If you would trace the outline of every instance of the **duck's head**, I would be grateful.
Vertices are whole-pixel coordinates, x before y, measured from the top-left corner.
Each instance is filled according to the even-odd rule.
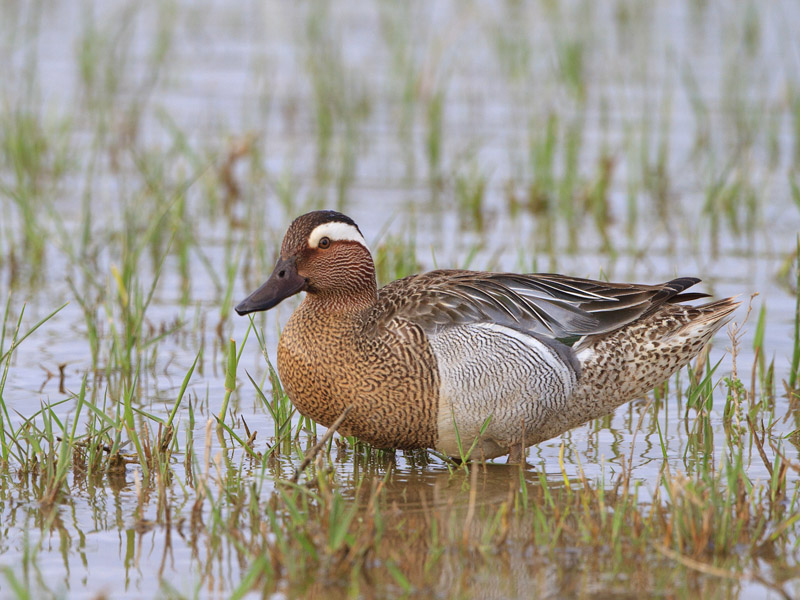
[[[355,222],[344,214],[329,209],[305,214],[294,220],[284,236],[279,259],[272,274],[266,282],[237,306],[235,310],[240,315],[272,308],[285,299],[302,291],[321,300],[338,304],[357,306],[364,302],[374,302],[376,291],[374,263],[364,238]]]

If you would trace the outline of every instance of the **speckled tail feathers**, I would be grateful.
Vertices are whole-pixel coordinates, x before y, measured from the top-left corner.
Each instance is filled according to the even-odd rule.
[[[590,420],[609,414],[619,406],[631,400],[645,396],[656,386],[670,377],[699,353],[717,331],[729,321],[740,303],[732,297],[698,306],[679,304],[665,304],[658,312],[607,335],[587,337],[576,348],[582,371],[578,387],[570,400],[571,410],[565,413],[562,418],[552,420],[548,426],[539,431],[533,443],[549,439]]]

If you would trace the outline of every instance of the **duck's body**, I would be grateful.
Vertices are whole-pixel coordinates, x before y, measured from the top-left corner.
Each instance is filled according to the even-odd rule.
[[[436,359],[420,328],[410,323],[398,323],[396,327],[365,333],[369,313],[339,313],[320,310],[312,300],[303,302],[293,314],[282,332],[278,347],[278,369],[285,391],[300,412],[329,427],[350,404],[354,407],[339,431],[344,434],[355,435],[376,447],[410,449],[436,446],[437,438],[436,424],[439,382],[438,371],[430,367],[436,364]]]
[[[285,326],[278,345],[278,371],[287,394],[301,413],[329,427],[349,405],[353,407],[339,430],[381,448],[434,448],[458,458],[484,429],[473,457],[490,458],[510,453],[513,460],[521,460],[523,449],[612,411],[622,403],[644,395],[694,357],[737,308],[732,298],[696,307],[680,303],[704,295],[680,293],[699,280],[685,277],[657,286],[606,283],[551,274],[524,275],[443,270],[407,277],[377,290],[373,261],[355,222],[334,211],[319,211],[298,217],[287,232],[276,269],[269,281],[236,308],[241,314],[270,308],[291,294],[306,290],[307,296]]]

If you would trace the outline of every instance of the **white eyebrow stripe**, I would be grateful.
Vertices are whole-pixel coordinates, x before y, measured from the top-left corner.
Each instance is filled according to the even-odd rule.
[[[320,238],[327,237],[332,241],[351,241],[359,243],[363,246],[368,249],[367,243],[356,227],[347,223],[341,222],[330,222],[319,225],[313,229],[308,239],[308,244],[310,248],[317,248]]]

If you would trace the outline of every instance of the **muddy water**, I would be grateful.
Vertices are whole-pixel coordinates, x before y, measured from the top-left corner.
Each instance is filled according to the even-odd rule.
[[[46,195],[40,207],[47,245],[39,277],[13,277],[9,260],[2,263],[1,290],[11,293],[11,316],[30,326],[65,301],[71,303],[22,345],[14,355],[3,397],[13,423],[79,389],[85,373],[94,371],[86,324],[66,277],[84,292],[93,278],[102,282],[97,311],[114,291],[112,267],[120,265],[123,206],[158,212],[137,168],[136,153],[152,153],[171,187],[198,173],[186,196],[185,220],[191,230],[187,284],[177,254],[168,255],[145,320],[151,334],[183,323],[150,350],[139,384],[143,410],[164,418],[201,346],[204,350],[188,392],[197,412],[193,447],[203,455],[206,418],[218,413],[224,396],[223,343],[244,340],[248,320],[225,314],[226,267],[234,254],[238,269],[231,297],[235,302],[266,277],[282,233],[294,216],[314,206],[340,207],[356,220],[375,250],[395,239],[414,241],[419,269],[465,265],[496,270],[555,271],[590,277],[656,282],[680,275],[697,275],[715,296],[760,294],[753,306],[767,306],[765,348],[779,381],[787,377],[793,346],[794,294],[781,269],[790,263],[800,222],[789,184],[798,160],[797,116],[789,99],[798,89],[798,7],[788,2],[734,9],[714,3],[594,4],[414,3],[400,9],[372,2],[339,5],[170,1],[147,7],[117,2],[3,6],[3,47],[11,74],[1,90],[10,106],[27,106],[47,123],[68,123],[69,171]],[[166,558],[164,529],[136,530],[135,465],[122,479],[97,489],[70,477],[71,494],[55,516],[57,526],[45,529],[32,499],[2,505],[2,565],[18,565],[27,547],[41,543],[31,586],[69,595],[153,596],[159,588],[158,572],[181,592],[223,597],[240,575],[240,567],[229,563],[216,585],[195,590],[199,575],[190,544],[173,538]],[[629,456],[646,498],[659,474],[663,455],[656,419],[674,468],[683,468],[690,418],[675,391],[688,382],[684,373],[655,417],[642,402],[529,450],[529,462],[560,480],[559,451],[565,445],[565,476],[611,481]],[[574,195],[590,195],[605,156],[613,168],[606,198],[607,221],[599,227],[584,205],[571,226],[557,210],[526,206],[526,192],[537,177],[534,156],[546,138],[549,119],[556,119],[558,135],[551,176],[565,182],[572,164]],[[423,467],[398,454],[386,501],[405,510],[470,501],[437,460]],[[262,381],[265,364],[252,334],[243,355],[233,405],[263,448],[274,434],[272,421],[243,373]],[[215,176],[238,143],[251,152],[230,169],[240,190],[223,218],[218,207],[226,188]],[[97,41],[98,104],[90,104],[78,59],[79,49]],[[273,361],[278,331],[297,302],[289,301],[257,319]],[[22,211],[3,194],[3,252],[19,246]],[[505,499],[510,476],[498,466],[476,499],[487,506]],[[718,185],[741,203],[716,224],[705,204]],[[84,265],[64,251],[81,233],[89,197],[91,257]],[[798,426],[787,399],[778,396],[776,432],[791,433]],[[728,339],[720,333],[710,356],[723,373],[731,369]],[[484,189],[478,214],[459,201],[458,183]],[[740,369],[750,372],[755,314],[741,340]],[[332,462],[343,483],[361,481],[352,459]],[[108,362],[110,319],[101,319],[100,373]],[[214,437],[209,444],[235,466],[247,460]],[[137,276],[146,288],[155,275],[154,262],[142,258]],[[93,400],[103,402],[106,378],[88,378]],[[761,462],[755,460],[748,471],[754,481],[769,477]],[[51,409],[61,420],[72,418],[74,401]],[[725,390],[719,387],[714,424],[720,427]],[[108,137],[97,137],[99,114],[107,114]],[[27,80],[35,82],[35,103],[20,90]],[[574,163],[569,162],[568,130],[576,136]],[[186,409],[178,413],[180,437],[189,426]],[[91,165],[93,143],[108,147]],[[440,94],[441,123],[431,116]],[[430,159],[433,142],[441,144],[439,159]],[[331,121],[330,139],[320,132]],[[165,39],[163,59],[154,58]],[[188,501],[175,489],[175,503]],[[288,460],[279,470],[292,474]]]

